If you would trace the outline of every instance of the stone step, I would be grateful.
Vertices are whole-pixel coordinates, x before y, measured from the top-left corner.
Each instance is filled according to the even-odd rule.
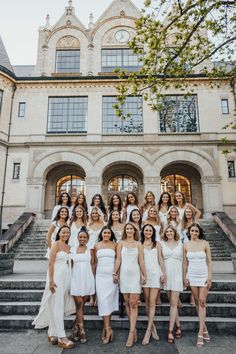
[[[19,290],[15,289],[13,290],[0,290],[0,301],[5,302],[18,302],[16,301],[23,302],[40,302],[43,294],[43,289],[37,289],[33,290],[29,289],[21,289]],[[207,303],[232,303],[236,304],[236,291],[210,291],[207,298]],[[186,291],[181,293],[180,297],[182,302],[190,303],[190,291]],[[166,292],[162,292],[161,295],[162,302],[168,303]]]
[[[29,315],[36,316],[39,310],[40,302],[0,302],[0,316],[9,315]],[[222,304],[212,303],[207,305],[206,309],[207,313],[207,316],[211,317],[215,316],[217,317],[221,317],[236,318],[236,304]],[[195,307],[189,304],[183,303],[183,307],[179,309],[179,316],[196,316],[196,311]],[[170,309],[168,303],[164,303],[156,307],[156,316],[168,316]],[[97,307],[85,306],[84,314],[97,316]],[[139,307],[139,316],[145,316],[146,312],[145,305],[142,303]]]
[[[10,316],[0,316],[0,326],[1,330],[24,329],[32,329],[33,316],[12,315]],[[210,332],[220,331],[224,331],[228,334],[230,333],[235,334],[236,328],[236,319],[230,318],[218,317],[206,318],[207,327]],[[85,325],[86,329],[103,329],[103,323],[101,317],[92,315],[84,315]],[[199,326],[198,319],[195,315],[194,317],[181,317],[181,326],[184,332],[185,331],[189,330],[193,331],[197,331]],[[112,328],[117,329],[129,329],[129,323],[126,316],[124,319],[114,315],[111,319],[111,324]],[[169,316],[159,316],[154,319],[159,330],[168,330]],[[137,329],[147,329],[147,316],[139,316],[137,323]],[[66,329],[71,329],[72,325],[72,321],[74,320],[75,316],[66,317],[65,324]]]
[[[25,280],[24,278],[15,280],[10,277],[7,279],[0,278],[0,290],[38,290],[42,290],[45,288],[45,284],[46,284],[45,280],[37,280],[33,279],[33,274],[31,274],[31,279],[29,279]],[[225,292],[232,291],[236,291],[236,281],[232,280],[226,281],[228,280],[221,279],[217,280],[213,280],[212,285],[210,292],[212,291]],[[45,277],[46,279],[46,274]]]

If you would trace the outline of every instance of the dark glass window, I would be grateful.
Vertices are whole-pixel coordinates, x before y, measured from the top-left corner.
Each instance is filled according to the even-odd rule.
[[[221,99],[221,106],[222,114],[229,114],[229,104],[228,99]]]
[[[235,161],[227,161],[228,169],[228,176],[229,178],[233,178],[236,177],[235,170]]]
[[[87,123],[88,101],[88,97],[49,97],[48,120],[48,124],[47,133],[81,133],[86,132],[87,128]]]
[[[130,133],[137,134],[143,132],[143,114],[142,101],[142,97],[138,96],[128,96],[125,103],[123,107],[123,112],[124,116],[129,116],[125,119],[122,119],[116,115],[116,111],[113,107],[115,103],[117,103],[116,97],[112,96],[103,96],[103,133],[117,134]]]
[[[56,72],[59,73],[76,73],[80,72],[80,50],[57,50],[56,53]]]
[[[160,112],[160,132],[164,133],[181,132],[198,132],[199,130],[198,116],[197,101],[197,96],[195,95],[188,96],[176,95],[168,95],[163,98],[162,105],[164,106]]]
[[[4,91],[0,90],[0,113],[1,115],[2,102],[3,96],[3,92]]]
[[[113,70],[117,68],[122,69],[128,71],[138,71],[140,68],[142,64],[139,60],[140,56],[139,55],[134,53],[133,50],[124,48],[122,49],[102,49],[102,72],[110,72],[115,71]]]
[[[18,117],[25,117],[25,113],[26,103],[24,102],[19,102],[18,113]]]
[[[13,179],[20,179],[20,163],[14,163],[13,166]]]

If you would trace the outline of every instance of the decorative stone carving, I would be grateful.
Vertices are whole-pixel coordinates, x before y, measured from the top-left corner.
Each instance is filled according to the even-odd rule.
[[[62,37],[57,43],[57,46],[55,47],[60,48],[79,48],[80,46],[79,40],[76,38],[72,36],[66,36]]]
[[[133,28],[125,27],[117,27],[113,28],[104,34],[102,41],[102,46],[104,47],[114,45],[114,46],[121,45],[120,42],[119,44],[115,38],[115,36],[116,32],[120,30],[124,30],[129,32],[130,36],[129,40],[131,40],[135,34],[135,30]],[[127,45],[127,43],[122,43],[122,46],[123,45]]]

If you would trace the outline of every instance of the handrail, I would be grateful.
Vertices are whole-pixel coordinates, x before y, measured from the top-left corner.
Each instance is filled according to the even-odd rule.
[[[213,212],[212,214],[214,219],[227,236],[228,238],[234,245],[236,248],[236,225],[230,217],[224,212]]]
[[[0,240],[0,253],[7,253],[14,245],[22,235],[27,228],[32,222],[34,219],[36,215],[34,213],[28,212],[24,212],[10,227],[2,236]]]

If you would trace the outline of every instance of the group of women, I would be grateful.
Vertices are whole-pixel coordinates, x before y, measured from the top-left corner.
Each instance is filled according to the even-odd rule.
[[[192,205],[186,202],[184,194],[179,191],[175,193],[173,206],[169,192],[163,192],[157,204],[154,195],[151,191],[146,194],[144,203],[140,206],[134,192],[128,192],[124,208],[119,194],[112,195],[108,208],[106,207],[100,194],[95,194],[89,207],[83,194],[79,194],[75,204],[71,206],[70,197],[67,193],[62,193],[59,201],[52,214],[52,221],[47,234],[47,242],[48,248],[46,257],[50,259],[46,285],[39,313],[33,323],[37,329],[48,326],[48,341],[66,349],[73,348],[75,340],[83,343],[87,341],[83,317],[84,303],[90,299],[90,305],[98,305],[98,313],[103,319],[102,343],[107,344],[113,339],[113,332],[110,321],[112,313],[119,309],[119,291],[123,294],[126,312],[130,326],[126,346],[131,347],[137,340],[137,331],[136,327],[141,293],[143,291],[148,319],[148,324],[142,343],[147,346],[151,337],[158,342],[159,338],[154,320],[156,305],[161,303],[160,296],[160,289],[166,290],[170,304],[169,327],[167,338],[169,343],[173,343],[175,338],[180,338],[182,334],[178,310],[182,306],[179,297],[184,288],[191,287],[192,303],[194,303],[199,319],[199,329],[196,346],[201,347],[210,340],[205,322],[207,293],[211,286],[211,256],[209,244],[204,240],[203,231],[198,222],[201,212]],[[64,315],[76,313],[71,336],[67,339],[64,328]]]

